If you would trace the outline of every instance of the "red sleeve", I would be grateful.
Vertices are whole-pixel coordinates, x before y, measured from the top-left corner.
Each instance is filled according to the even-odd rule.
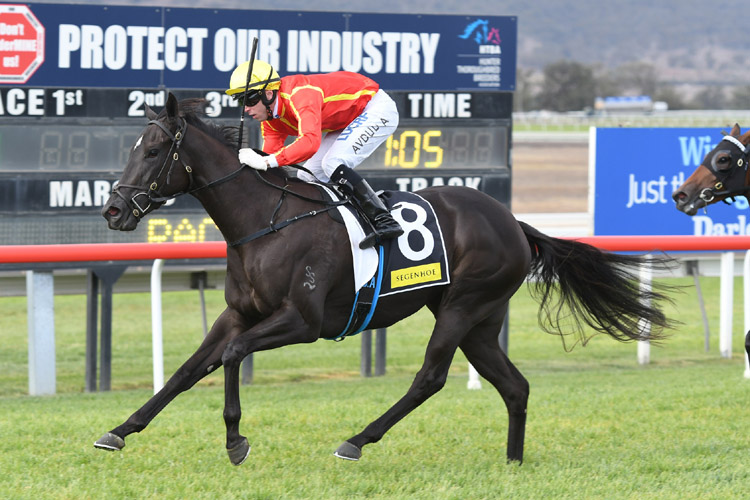
[[[294,114],[298,125],[298,135],[296,140],[276,154],[279,165],[289,165],[306,161],[316,153],[320,146],[322,137],[322,117],[323,95],[321,89],[314,87],[300,87],[293,92],[289,99],[290,112]]]
[[[283,148],[287,134],[275,129],[267,122],[263,122],[261,125],[261,131],[263,142],[262,150],[269,154],[274,154],[278,152]]]

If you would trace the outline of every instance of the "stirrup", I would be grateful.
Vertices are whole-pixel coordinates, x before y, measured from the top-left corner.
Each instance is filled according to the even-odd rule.
[[[361,240],[359,244],[359,248],[363,250],[373,247],[377,244],[379,244],[381,238],[377,231],[373,230]]]

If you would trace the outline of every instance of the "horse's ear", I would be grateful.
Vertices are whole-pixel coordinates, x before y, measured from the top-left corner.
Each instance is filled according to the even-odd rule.
[[[166,106],[167,116],[170,118],[176,118],[178,115],[178,102],[175,96],[170,92],[167,99]]]
[[[736,123],[735,123],[731,130],[730,135],[737,138],[738,137],[742,134],[741,133],[740,126]]]
[[[151,109],[147,104],[144,104],[145,113],[146,117],[150,120],[155,120],[158,116],[156,112]]]

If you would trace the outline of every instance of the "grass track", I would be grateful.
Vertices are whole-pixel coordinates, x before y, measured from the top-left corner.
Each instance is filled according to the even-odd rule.
[[[587,346],[565,353],[558,338],[538,332],[535,303],[522,291],[511,304],[511,357],[531,383],[525,462],[521,468],[504,464],[507,417],[499,396],[485,384],[483,391],[466,391],[466,360],[458,354],[445,388],[392,429],[381,442],[365,447],[362,461],[353,464],[330,456],[341,441],[354,434],[402,396],[420,365],[432,321],[421,313],[388,330],[388,376],[364,380],[359,377],[359,340],[291,347],[256,355],[256,385],[242,387],[243,416],[241,427],[254,449],[242,467],[231,467],[224,451],[223,378],[220,371],[169,405],[143,433],[130,436],[122,453],[108,453],[92,448],[93,441],[127,417],[151,395],[149,298],[144,294],[115,295],[112,393],[83,394],[84,297],[56,297],[57,397],[26,397],[26,315],[24,299],[0,299],[0,479],[2,498],[205,498],[296,499],[381,498],[408,499],[549,498],[666,499],[745,498],[750,476],[747,459],[750,448],[750,381],[743,380],[739,338],[735,338],[735,355],[730,361],[718,357],[718,279],[702,278],[714,332],[710,353],[703,352],[703,331],[694,291],[687,287],[667,312],[684,323],[663,346],[652,349],[652,364],[641,368],[635,361],[635,347],[596,336]],[[193,350],[201,337],[197,293],[165,294],[165,370],[171,374]],[[223,307],[220,291],[208,295],[209,317],[215,317]],[[741,331],[742,311],[735,310],[735,331]]]

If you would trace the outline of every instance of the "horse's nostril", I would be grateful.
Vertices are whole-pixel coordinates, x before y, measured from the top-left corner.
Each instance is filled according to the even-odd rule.
[[[107,211],[107,213],[111,216],[115,216],[119,215],[120,211],[118,208],[114,207],[110,207]]]
[[[687,198],[687,194],[681,191],[678,191],[672,194],[672,196],[673,200],[678,201],[685,200],[683,199]]]

